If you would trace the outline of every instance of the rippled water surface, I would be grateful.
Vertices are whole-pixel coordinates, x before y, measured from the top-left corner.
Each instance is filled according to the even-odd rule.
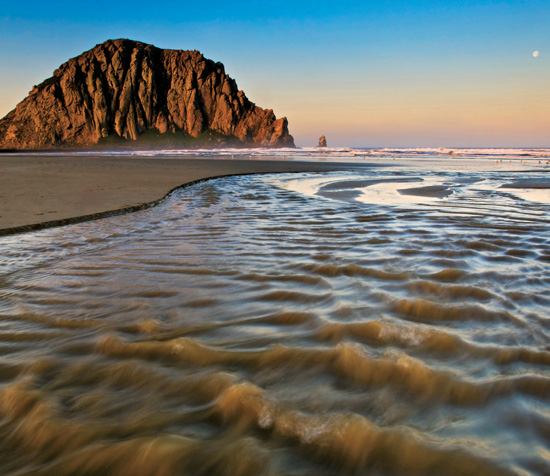
[[[359,474],[385,476],[414,475],[550,475],[550,202],[547,171],[470,165],[470,169],[432,165],[365,168],[352,173],[250,176],[218,179],[180,190],[155,209],[120,217],[0,239],[0,475],[310,475]]]

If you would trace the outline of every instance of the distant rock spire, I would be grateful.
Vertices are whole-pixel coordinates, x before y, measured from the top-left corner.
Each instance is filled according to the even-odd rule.
[[[319,142],[318,147],[327,147],[327,143],[325,135],[323,135],[319,138]]]

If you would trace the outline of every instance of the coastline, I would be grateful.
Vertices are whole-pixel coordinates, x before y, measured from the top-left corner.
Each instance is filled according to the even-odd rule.
[[[369,164],[359,164],[286,160],[258,160],[211,157],[161,157],[149,158],[130,156],[110,156],[32,155],[22,153],[0,154],[0,237],[97,219],[136,211],[152,207],[161,202],[175,189],[209,179],[227,176],[265,173],[320,172],[363,168]]]

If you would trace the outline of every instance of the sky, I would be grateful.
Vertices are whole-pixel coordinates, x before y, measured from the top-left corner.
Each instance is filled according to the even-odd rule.
[[[273,109],[277,117],[286,116],[297,146],[315,146],[323,133],[331,147],[550,147],[550,0],[438,1],[411,0],[258,2],[196,1],[103,1],[86,2],[54,1],[3,2],[0,12],[0,118],[14,108],[36,84],[51,76],[56,67],[107,39],[130,38],[163,48],[199,50],[208,58],[221,62],[250,100],[261,107]]]

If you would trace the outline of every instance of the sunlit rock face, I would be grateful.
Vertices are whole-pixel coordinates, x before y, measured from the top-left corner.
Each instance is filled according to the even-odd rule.
[[[0,148],[50,148],[62,146],[89,146],[100,143],[120,143],[130,145],[137,143],[176,144],[210,143],[214,145],[223,145],[275,147],[294,147],[293,137],[289,134],[287,118],[277,119],[272,110],[260,108],[248,100],[244,92],[239,90],[235,81],[226,74],[223,64],[206,59],[199,51],[165,50],[133,40],[119,39],[105,42],[61,65],[50,78],[34,88],[20,104],[0,121]]]

